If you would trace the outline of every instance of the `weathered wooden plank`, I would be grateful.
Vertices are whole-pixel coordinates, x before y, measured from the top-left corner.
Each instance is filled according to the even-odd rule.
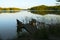
[[[22,30],[23,27],[27,32],[30,32],[28,33],[33,34],[37,29],[36,24],[36,20],[32,19],[32,21],[31,21],[27,24],[21,24],[23,23],[18,20],[17,19],[17,24],[18,26],[17,27],[18,31]]]
[[[17,19],[17,32],[22,31],[23,25],[23,23]]]
[[[26,31],[27,29],[27,32],[31,33],[31,34],[35,32],[36,30],[36,28],[28,24],[29,25],[26,24],[24,28]]]

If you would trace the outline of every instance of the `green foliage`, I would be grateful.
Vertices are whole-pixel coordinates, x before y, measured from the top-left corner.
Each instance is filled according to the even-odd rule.
[[[55,0],[58,2],[60,2],[60,0]]]
[[[42,6],[38,6],[30,8],[30,11],[33,13],[45,15],[46,14],[60,14],[60,6],[50,6],[40,5]]]

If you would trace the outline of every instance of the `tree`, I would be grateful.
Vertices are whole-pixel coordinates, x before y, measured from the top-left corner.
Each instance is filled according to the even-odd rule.
[[[57,3],[56,3],[58,7],[60,4],[60,0],[56,0]]]
[[[60,0],[55,0],[58,2],[60,2]]]

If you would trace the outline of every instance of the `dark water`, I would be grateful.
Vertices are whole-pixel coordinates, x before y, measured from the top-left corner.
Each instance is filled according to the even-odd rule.
[[[30,19],[31,21],[31,18],[33,18],[37,20],[37,21],[44,22],[47,24],[51,24],[51,23],[55,24],[56,23],[60,23],[60,15],[58,15],[48,14],[43,16],[41,15],[33,14],[29,12],[25,11],[20,11],[22,12],[14,13],[4,13],[0,14],[0,37],[5,40],[9,38],[10,39],[16,36],[17,32],[16,31],[16,25],[17,27],[16,23],[16,19],[18,19],[22,22],[24,23],[28,23]]]

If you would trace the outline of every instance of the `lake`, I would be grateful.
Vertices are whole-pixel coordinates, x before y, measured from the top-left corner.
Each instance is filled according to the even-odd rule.
[[[13,13],[1,13],[0,16],[0,36],[3,40],[10,39],[11,39],[17,35],[16,29],[17,27],[16,28],[17,24],[16,19],[19,19],[21,22],[26,23],[27,23],[33,18],[40,22],[43,22],[47,24],[51,24],[54,23],[52,24],[60,23],[60,15],[56,15],[52,14],[42,15],[32,14],[31,12],[25,11],[19,11],[21,12]]]

